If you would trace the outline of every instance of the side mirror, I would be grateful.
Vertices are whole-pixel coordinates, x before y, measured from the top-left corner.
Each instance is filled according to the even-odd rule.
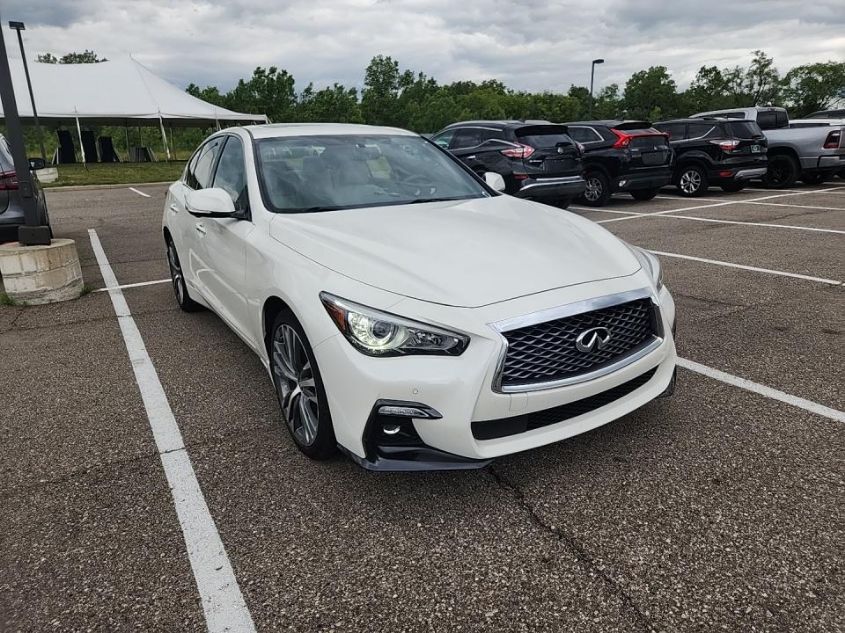
[[[506,188],[506,184],[501,174],[494,172],[484,172],[484,179],[487,185],[496,191],[500,192],[504,192]]]
[[[47,167],[47,164],[45,160],[41,158],[29,158],[28,161],[30,170],[34,171],[43,169]]]
[[[192,215],[197,216],[223,218],[236,216],[236,212],[233,201],[228,193],[224,190],[220,188],[208,188],[189,192],[186,197],[186,210]]]

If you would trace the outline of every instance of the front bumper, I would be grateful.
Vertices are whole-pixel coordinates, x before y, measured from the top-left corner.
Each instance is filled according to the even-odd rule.
[[[416,356],[389,358],[372,358],[361,355],[340,335],[331,337],[313,348],[323,377],[338,442],[361,466],[377,470],[410,470],[481,467],[495,457],[540,447],[588,431],[629,413],[664,393],[673,381],[676,356],[672,331],[675,319],[675,304],[666,289],[652,297],[659,305],[663,332],[662,342],[648,354],[608,374],[589,381],[554,388],[518,393],[498,393],[493,387],[503,343],[500,335],[490,326],[471,328],[470,321],[483,320],[483,325],[557,305],[562,305],[647,285],[644,273],[632,277],[552,291],[481,309],[456,309],[404,300],[393,310],[400,313],[403,302],[429,307],[428,320],[472,333],[472,341],[460,357]],[[438,412],[438,419],[408,419],[403,430],[418,438],[423,452],[409,451],[401,447],[387,449],[372,437],[381,422],[374,417],[379,401],[418,403]],[[495,422],[552,410],[569,404],[578,407],[581,400],[598,403],[587,411],[565,416],[539,428],[492,437],[482,429]],[[623,394],[600,403],[594,399],[609,392]],[[630,390],[623,388],[638,380]]]
[[[521,185],[515,196],[524,198],[541,199],[572,199],[578,197],[585,191],[586,183],[581,175],[564,177],[546,177],[528,178],[520,181]]]

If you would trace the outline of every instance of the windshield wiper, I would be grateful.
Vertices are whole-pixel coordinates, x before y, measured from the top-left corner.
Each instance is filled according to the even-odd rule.
[[[457,197],[450,197],[428,198],[421,198],[413,199],[400,203],[403,204],[417,204],[433,202],[452,201],[468,199],[472,196],[459,196]]]
[[[332,206],[315,206],[300,208],[296,208],[288,210],[289,213],[304,213],[315,212],[328,211],[339,210],[345,208],[344,206],[336,205]]]

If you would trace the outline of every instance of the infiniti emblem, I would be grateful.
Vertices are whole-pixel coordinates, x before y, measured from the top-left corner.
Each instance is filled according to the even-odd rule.
[[[575,344],[577,349],[582,352],[587,353],[591,352],[597,349],[601,351],[611,339],[611,333],[608,328],[599,326],[588,329],[580,333],[576,339]]]

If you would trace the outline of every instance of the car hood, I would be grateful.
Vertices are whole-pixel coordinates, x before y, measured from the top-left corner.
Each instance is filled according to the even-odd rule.
[[[273,238],[306,257],[341,274],[375,287],[418,300],[460,307],[477,307],[567,286],[634,274],[640,267],[639,262],[620,240],[593,222],[560,209],[503,195],[489,198],[296,214],[279,214],[273,220],[269,229]]]

